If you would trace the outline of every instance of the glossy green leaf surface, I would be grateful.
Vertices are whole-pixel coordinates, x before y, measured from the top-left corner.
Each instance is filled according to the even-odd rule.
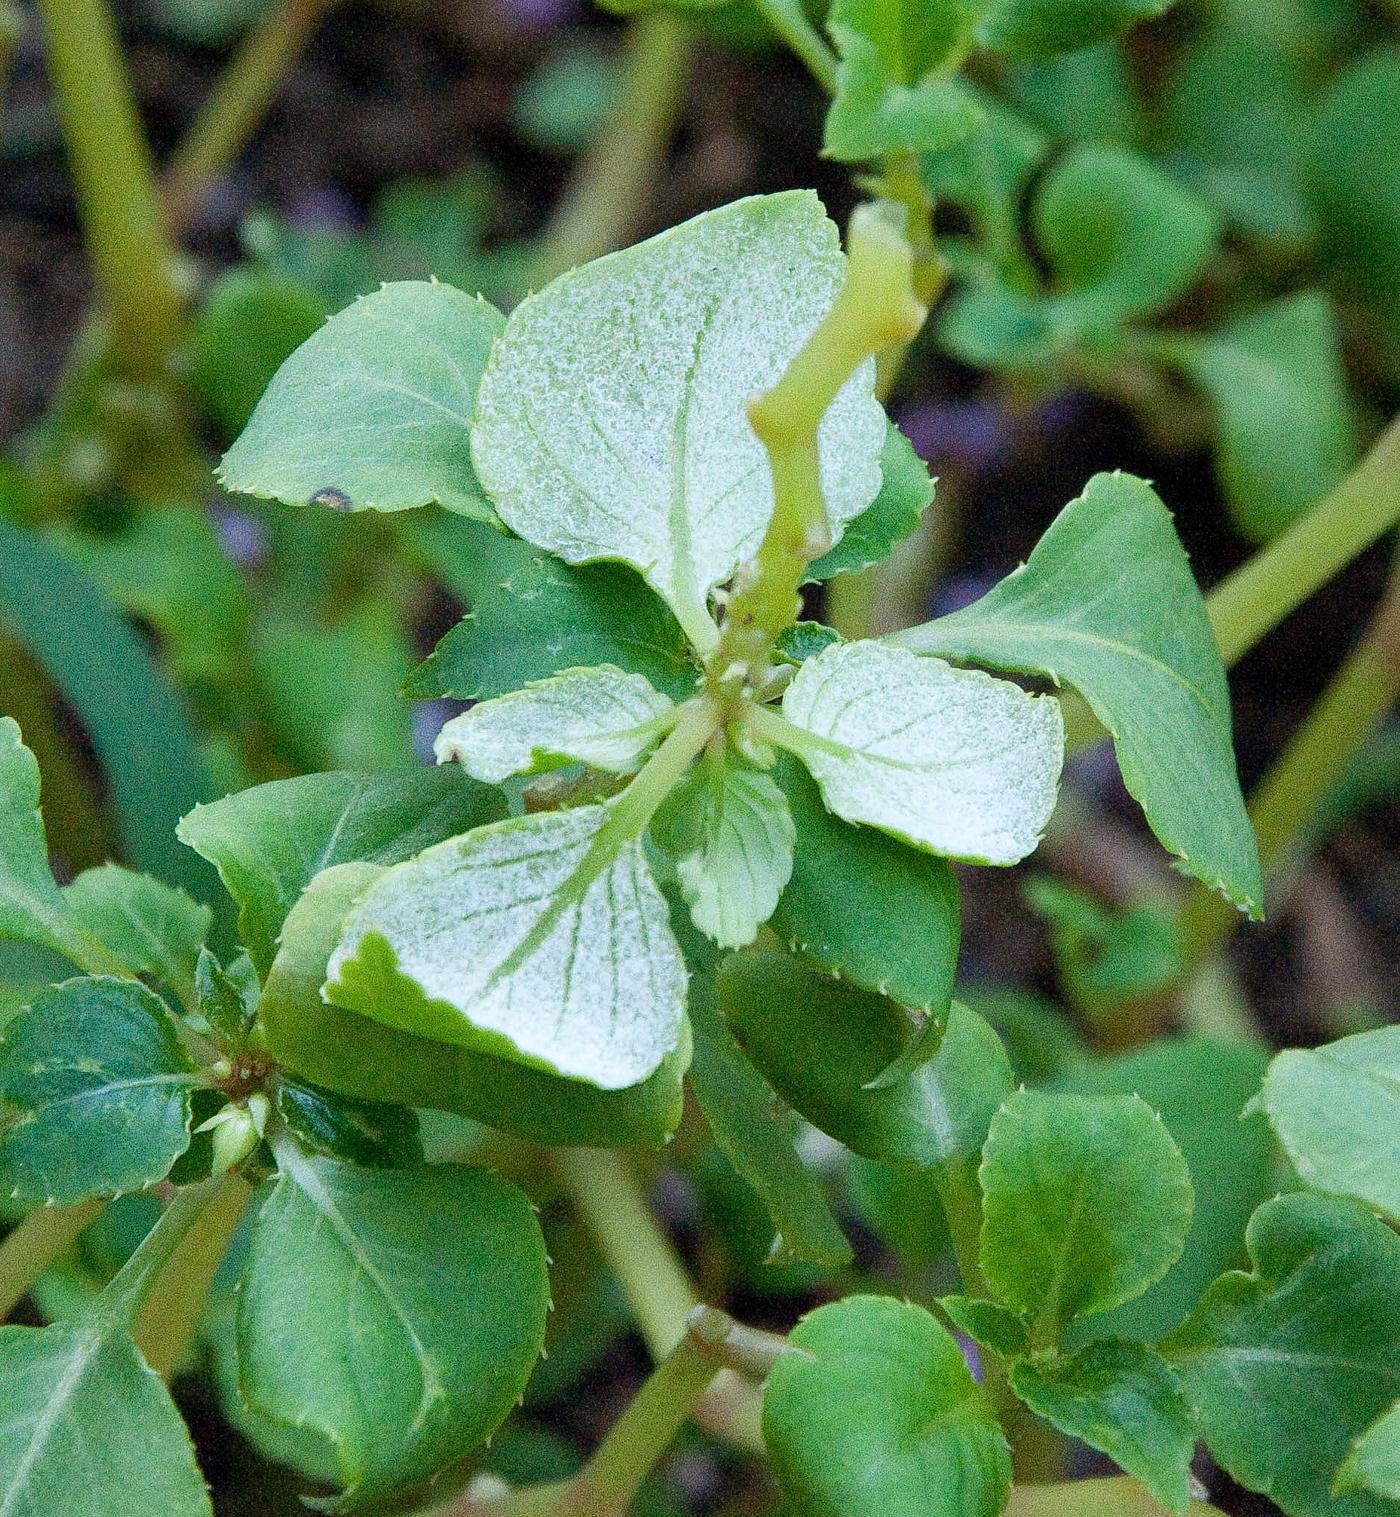
[[[1245,809],[1235,768],[1228,686],[1206,610],[1170,516],[1150,486],[1129,474],[1100,474],[1059,514],[1024,565],[970,607],[892,639],[916,651],[1045,675],[1079,690],[1112,736],[1125,785],[1141,805],[1157,838],[1190,872],[1252,915],[1260,914],[1262,893],[1257,848]]]
[[[358,1101],[294,1081],[281,1081],[274,1096],[277,1112],[304,1148],[369,1168],[405,1168],[422,1163],[424,1155],[415,1113],[399,1105]]]
[[[847,525],[837,544],[807,567],[808,582],[826,580],[845,573],[857,572],[887,559],[894,548],[917,529],[925,511],[934,501],[935,485],[927,466],[898,427],[890,422],[880,460],[882,480],[877,498]]]
[[[281,1169],[256,1219],[239,1296],[238,1335],[243,1394],[256,1411],[289,1425],[310,1424],[335,1444],[346,1489],[337,1509],[368,1503],[425,1478],[478,1446],[515,1406],[542,1346],[549,1292],[544,1243],[530,1204],[522,1193],[494,1174],[451,1164],[400,1171],[368,1169],[302,1153],[291,1143],[277,1152]]]
[[[364,296],[321,327],[280,368],[239,438],[225,455],[218,476],[226,489],[295,505],[314,504],[341,510],[398,510],[435,503],[469,516],[492,519],[472,469],[469,439],[476,390],[490,347],[504,320],[489,303],[439,283],[403,281]]]
[[[789,1340],[803,1352],[782,1356],[771,1373],[764,1393],[763,1430],[772,1468],[787,1498],[807,1517],[996,1517],[1007,1500],[1012,1472],[1003,1433],[968,1371],[955,1340],[922,1308],[888,1298],[853,1296],[809,1314],[794,1329]]]

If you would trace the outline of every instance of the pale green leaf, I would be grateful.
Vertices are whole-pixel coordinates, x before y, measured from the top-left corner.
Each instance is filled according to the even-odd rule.
[[[772,510],[772,482],[764,450],[748,424],[745,407],[751,393],[771,387],[829,307],[844,277],[837,233],[814,194],[802,191],[744,199],[564,275],[516,308],[488,363],[479,394],[471,447],[479,475],[503,520],[520,535],[572,563],[615,558],[631,563],[672,606],[691,640],[706,651],[716,636],[706,605],[708,593],[756,550]],[[845,385],[820,425],[822,484],[835,535],[876,497],[886,420],[872,394],[873,364],[866,364]]]
[[[445,724],[433,747],[438,763],[457,762],[477,780],[498,784],[514,774],[535,774],[577,762],[620,775],[635,772],[674,721],[675,706],[642,676],[608,666],[571,669],[507,695],[479,703]]]
[[[424,1479],[475,1449],[513,1409],[541,1349],[549,1294],[544,1243],[529,1200],[507,1181],[485,1171],[454,1165],[378,1171],[304,1154],[288,1141],[277,1146],[281,1171],[256,1219],[239,1295],[238,1339],[243,1396],[256,1411],[290,1426],[309,1424],[335,1444],[346,1490],[335,1509],[367,1504]]]
[[[786,1496],[805,1517],[996,1517],[1008,1499],[1012,1471],[1004,1435],[968,1370],[955,1340],[922,1308],[890,1298],[853,1295],[809,1314],[791,1332],[790,1341],[800,1351],[782,1356],[771,1373],[764,1392],[763,1429],[773,1471]]]
[[[342,510],[398,510],[435,503],[470,516],[491,520],[492,512],[472,473],[470,430],[477,385],[491,345],[504,321],[489,303],[439,283],[408,281],[385,285],[332,318],[294,352],[279,369],[240,437],[223,457],[218,479],[229,491],[276,499],[291,505],[319,504]]]
[[[830,809],[850,821],[870,824],[903,840],[942,855],[985,863],[1013,864],[1035,848],[1055,803],[1063,748],[1063,725],[1056,699],[1029,695],[1010,682],[917,657],[905,650],[871,641],[836,645],[804,662],[783,700],[783,715],[799,730],[790,745],[814,776]]]
[[[1361,1435],[1338,1473],[1334,1488],[1339,1492],[1366,1490],[1400,1503],[1400,1400]]]
[[[182,993],[192,987],[197,959],[211,926],[212,911],[177,888],[110,862],[82,872],[61,893],[73,918],[125,968],[137,974],[150,974]]]
[[[1125,474],[1100,474],[1058,515],[1025,564],[970,607],[890,639],[922,653],[1045,675],[1078,688],[1113,738],[1125,785],[1141,805],[1158,840],[1198,877],[1254,916],[1259,913],[1262,894],[1257,848],[1236,776],[1228,687],[1209,618],[1168,512],[1147,483]]]
[[[901,431],[890,422],[881,458],[882,484],[874,501],[847,525],[837,545],[807,566],[806,577],[809,582],[829,579],[844,573],[857,572],[887,559],[896,545],[916,530],[925,510],[934,502],[935,486],[927,466]]]
[[[327,1000],[391,1026],[589,1081],[605,1090],[632,1086],[650,1075],[679,1044],[684,1017],[686,970],[640,842],[605,833],[610,808],[592,805],[498,822],[429,849],[374,881],[347,921],[328,968]]]

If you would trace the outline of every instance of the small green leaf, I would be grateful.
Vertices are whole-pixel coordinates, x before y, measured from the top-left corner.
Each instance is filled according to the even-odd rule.
[[[377,878],[348,918],[331,959],[324,994],[330,1002],[400,1029],[617,1089],[633,1085],[651,1075],[680,1042],[685,1000],[686,969],[669,926],[666,905],[646,863],[641,841],[605,831],[610,808],[594,805],[500,821],[438,845]]]
[[[303,1146],[365,1167],[402,1169],[423,1163],[423,1150],[414,1113],[403,1106],[355,1100],[293,1081],[282,1081],[275,1092],[276,1111]]]
[[[1127,474],[1100,474],[1059,514],[1023,566],[968,608],[890,639],[922,653],[989,664],[997,668],[1039,673],[1078,688],[1112,736],[1125,785],[1141,805],[1158,840],[1194,874],[1252,916],[1260,914],[1262,894],[1257,848],[1239,788],[1232,745],[1229,692],[1213,630],[1169,513],[1148,484]]]
[[[947,856],[985,863],[1013,864],[1035,848],[1055,803],[1063,748],[1063,724],[1055,698],[1030,696],[1010,682],[951,667],[940,660],[924,661],[902,649],[864,641],[836,645],[804,663],[783,698],[783,715],[798,729],[790,745],[813,775],[829,808],[849,821],[871,824],[908,843]]]
[[[677,1128],[682,1112],[682,1079],[691,1054],[688,1024],[683,1025],[680,1044],[647,1081],[616,1093],[481,1053],[393,1029],[327,1003],[319,992],[346,913],[383,870],[372,865],[344,864],[317,875],[287,918],[280,947],[259,1003],[258,1042],[290,1071],[321,1086],[360,1100],[439,1109],[466,1116],[535,1142],[557,1146],[616,1146],[661,1143]]]
[[[613,773],[634,773],[674,722],[675,706],[643,677],[607,666],[571,669],[507,695],[479,703],[444,726],[433,747],[439,764],[455,761],[477,780],[498,784],[515,774],[536,774],[578,762]]]
[[[843,639],[835,630],[815,621],[799,621],[790,625],[778,638],[774,647],[775,656],[795,666]]]
[[[974,1013],[954,1003],[945,1028],[928,1061],[901,1079],[872,1089],[869,1083],[896,1060],[913,1033],[908,1015],[892,1001],[815,973],[784,955],[755,953],[732,956],[720,969],[719,990],[723,1010],[741,1046],[780,1095],[812,1123],[861,1155],[937,1167],[952,1161],[977,1161],[992,1115],[1014,1088],[1009,1063],[996,1034]]]
[[[1347,1037],[1314,1050],[1287,1050],[1275,1057],[1264,1079],[1260,1102],[1301,1180],[1314,1189],[1359,1200],[1400,1222],[1400,1027],[1391,1026]]]
[[[17,1517],[77,1517],[96,1512],[120,1512],[125,1517],[210,1517],[212,1510],[188,1432],[159,1377],[146,1364],[123,1325],[80,1318],[43,1327],[0,1326],[0,1512]]]
[[[897,544],[914,532],[934,497],[936,487],[927,467],[903,433],[891,422],[888,426],[881,462],[882,484],[874,501],[847,525],[838,544],[807,567],[807,582],[823,581],[845,573],[857,572],[886,560]]]
[[[784,794],[770,775],[751,766],[726,747],[695,766],[675,788],[652,823],[652,837],[674,860],[679,888],[696,926],[723,948],[737,948],[752,943],[760,927],[771,917],[792,870],[795,827]]]
[[[501,696],[567,668],[611,664],[646,677],[655,687],[680,700],[694,691],[699,675],[684,635],[669,608],[631,568],[613,562],[572,567],[479,525],[452,522],[471,550],[470,580],[452,586],[472,602],[473,611],[440,641],[433,655],[413,673],[404,692],[411,696],[483,700]],[[476,570],[490,549],[494,574],[484,581]]]
[[[955,878],[946,862],[915,851],[874,829],[855,826],[828,812],[815,783],[795,758],[780,754],[774,775],[787,797],[797,830],[793,870],[771,922],[793,950],[864,989],[886,994],[904,1005],[942,1017],[951,999],[960,930],[959,898]]]
[[[256,971],[246,953],[240,953],[226,970],[207,947],[201,947],[195,966],[194,983],[199,1010],[215,1033],[233,1048],[242,1048],[257,1013],[259,986]]]
[[[1182,1517],[1190,1500],[1190,1463],[1196,1446],[1190,1413],[1177,1376],[1157,1352],[1140,1343],[1104,1339],[1071,1356],[1050,1355],[1013,1364],[1008,1374],[1012,1390],[1034,1411],[1063,1432],[1110,1456],[1124,1471],[1142,1481],[1156,1502]]]
[[[888,1298],[855,1295],[811,1313],[795,1327],[789,1339],[798,1351],[781,1356],[770,1375],[764,1392],[763,1429],[773,1471],[787,1498],[807,1517],[997,1517],[1008,1499],[1011,1477],[1010,1459],[1002,1430],[968,1371],[955,1340],[924,1309]]]
[[[487,1172],[453,1164],[409,1170],[372,1170],[302,1153],[290,1142],[278,1145],[280,1172],[255,1222],[239,1295],[238,1339],[243,1393],[254,1410],[290,1426],[309,1424],[334,1442],[346,1491],[331,1507],[341,1510],[375,1501],[428,1477],[478,1446],[515,1406],[542,1346],[549,1294],[544,1241],[527,1198],[507,1182]]]
[[[453,769],[392,775],[316,774],[257,786],[194,810],[179,822],[179,837],[217,867],[227,890],[240,907],[239,928],[254,964],[264,976],[272,962],[282,922],[304,888],[325,867],[353,860],[387,865],[400,863],[433,843],[505,814],[502,797]]]
[[[1005,1357],[1023,1354],[1028,1347],[1028,1330],[1020,1317],[1004,1305],[985,1299],[956,1295],[939,1298],[938,1303],[959,1331],[971,1338],[980,1346]]]
[[[1035,1340],[1042,1346],[1055,1343],[1064,1324],[1077,1316],[1104,1312],[1137,1296],[1163,1276],[1181,1253],[1192,1215],[1192,1187],[1184,1160],[1158,1116],[1137,1096],[1083,1097],[1023,1090],[1012,1096],[991,1121],[980,1173],[984,1199],[981,1263],[989,1285],[1006,1303],[1036,1320]]]
[[[1400,1400],[1362,1434],[1338,1472],[1334,1488],[1338,1493],[1368,1491],[1394,1502],[1400,1500]]]
[[[494,517],[472,470],[469,440],[476,389],[492,343],[504,322],[493,306],[443,284],[407,281],[383,286],[336,315],[297,349],[278,371],[240,437],[227,452],[217,474],[225,489],[295,505],[314,504],[341,510],[400,510],[434,503],[486,521]]]
[[[982,47],[1016,57],[1045,58],[1059,53],[1074,52],[1110,40],[1140,22],[1161,15],[1173,0],[993,0],[982,11],[974,33]]]
[[[477,469],[503,520],[520,535],[574,564],[605,557],[631,563],[668,602],[695,646],[707,652],[717,637],[706,605],[709,592],[756,550],[772,510],[772,483],[765,452],[746,420],[746,399],[773,384],[828,309],[842,280],[844,263],[835,227],[809,191],[748,198],[702,215],[645,242],[569,272],[516,308],[492,353],[479,392],[471,449]],[[876,497],[885,424],[869,365],[862,365],[827,412],[821,426],[822,486],[835,534]]]
[[[690,1007],[696,1044],[690,1082],[718,1148],[762,1201],[776,1230],[779,1252],[832,1270],[850,1262],[851,1249],[822,1194],[819,1183],[798,1157],[769,1087],[739,1049],[718,1011],[713,975],[705,971],[692,977]]]
[[[7,1024],[0,1038],[0,1114],[0,1175],[0,1195],[66,1204],[92,1197],[140,1190],[163,1179],[189,1144],[190,1098],[198,1077],[162,1001],[138,982],[103,977],[73,979],[49,990]]]
[[[1293,1517],[1382,1517],[1394,1507],[1370,1494],[1332,1495],[1333,1481],[1353,1442],[1400,1397],[1400,1238],[1354,1203],[1296,1193],[1266,1202],[1253,1217],[1246,1237],[1255,1272],[1226,1273],[1213,1285],[1190,1320],[1161,1347],[1177,1368],[1206,1443],[1218,1463],[1246,1488],[1269,1496]]]
[[[109,862],[81,873],[61,891],[67,907],[80,926],[107,949],[122,966],[136,974],[149,974],[182,993],[193,986],[196,963],[211,926],[212,912],[177,888]]]
[[[935,153],[922,156],[920,175],[938,200],[954,201],[971,218],[984,252],[996,251],[998,267],[1005,276],[1020,266],[1024,259],[1020,226],[1021,198],[1033,172],[1048,151],[1048,140],[1034,125],[993,95],[963,82],[982,110],[982,120],[965,138]]]

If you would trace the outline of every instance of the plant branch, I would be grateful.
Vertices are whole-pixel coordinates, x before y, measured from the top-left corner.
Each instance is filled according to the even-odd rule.
[[[47,1268],[72,1245],[107,1204],[104,1198],[95,1198],[65,1206],[40,1206],[26,1215],[0,1242],[0,1322],[5,1321],[18,1303]]]

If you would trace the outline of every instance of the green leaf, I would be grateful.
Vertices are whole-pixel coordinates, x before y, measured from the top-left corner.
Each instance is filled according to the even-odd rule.
[[[987,49],[1017,57],[1044,58],[1057,54],[1077,51],[1110,40],[1140,22],[1163,14],[1173,0],[993,0],[983,9],[974,33],[979,44]]]
[[[667,605],[628,567],[610,562],[574,568],[480,525],[443,522],[439,537],[453,524],[471,555],[466,576],[452,587],[472,602],[473,611],[441,640],[431,657],[412,674],[404,690],[409,696],[479,700],[495,698],[568,668],[611,664],[646,677],[657,688],[679,700],[694,691],[699,675],[683,633]],[[492,566],[489,579],[476,568],[484,560]]]
[[[1177,1375],[1156,1351],[1140,1343],[1104,1340],[1070,1356],[1050,1355],[1013,1364],[1008,1374],[1012,1389],[1030,1408],[1063,1432],[1106,1454],[1127,1473],[1141,1480],[1157,1503],[1182,1517],[1190,1500],[1190,1464],[1196,1444],[1190,1414]]]
[[[240,953],[226,970],[207,947],[201,947],[195,964],[194,981],[197,1003],[200,1011],[216,1034],[232,1048],[241,1049],[252,1027],[258,1005],[259,983],[256,971],[246,953]]]
[[[946,308],[938,314],[939,341],[954,356],[974,367],[1001,370],[1035,369],[1044,365],[1074,334],[1057,331],[1053,323],[1054,305],[1050,299],[1029,295],[995,282],[974,284],[956,292]]]
[[[804,663],[783,698],[783,715],[797,729],[789,745],[814,776],[830,809],[851,822],[867,823],[928,851],[976,862],[1010,864],[1034,850],[1054,805],[1063,751],[1063,725],[1056,699],[1029,695],[1008,681],[952,668],[941,660],[923,661],[904,649],[864,641],[836,645]]]
[[[277,1088],[274,1101],[279,1115],[303,1147],[365,1167],[402,1169],[423,1163],[423,1150],[415,1114],[403,1106],[355,1100],[293,1081],[282,1081]]]
[[[474,399],[487,354],[504,321],[491,304],[439,283],[406,281],[386,285],[337,314],[296,350],[279,369],[240,437],[225,455],[217,475],[226,489],[295,505],[318,504],[341,510],[401,510],[433,503],[487,521],[494,516],[473,474],[469,443]]]
[[[1013,1095],[991,1121],[980,1173],[985,1202],[980,1261],[989,1285],[1008,1304],[1036,1320],[1034,1340],[1043,1345],[1055,1343],[1064,1324],[1077,1316],[1104,1312],[1137,1296],[1165,1274],[1181,1253],[1192,1215],[1192,1187],[1184,1160],[1159,1118],[1138,1096],[1085,1097],[1022,1090]]]
[[[1044,675],[1077,688],[1112,736],[1125,785],[1141,805],[1158,840],[1193,874],[1253,916],[1260,915],[1262,894],[1257,848],[1238,785],[1232,743],[1228,686],[1206,610],[1168,512],[1149,485],[1128,474],[1099,474],[1057,517],[1023,566],[968,608],[890,639],[915,651]]]
[[[66,906],[81,928],[104,946],[121,965],[135,974],[150,974],[183,994],[193,987],[196,963],[212,923],[212,912],[177,888],[109,862],[79,874],[61,893]]]
[[[1338,1473],[1334,1487],[1337,1492],[1368,1491],[1394,1501],[1400,1501],[1400,1401],[1390,1408],[1356,1442]]]
[[[851,1250],[822,1193],[819,1183],[801,1161],[777,1109],[773,1092],[741,1052],[718,1010],[713,976],[707,972],[692,977],[690,1007],[696,1044],[690,1082],[718,1148],[763,1202],[776,1230],[776,1251],[832,1270],[850,1262]]]
[[[288,1069],[321,1086],[363,1100],[433,1108],[458,1113],[535,1142],[556,1146],[615,1146],[661,1143],[677,1128],[682,1112],[682,1080],[691,1052],[688,1024],[683,1025],[680,1045],[646,1082],[610,1093],[513,1062],[395,1030],[327,1003],[320,994],[328,961],[347,913],[382,870],[372,865],[345,864],[318,874],[287,918],[280,947],[260,1001],[258,1042]]]
[[[872,829],[852,825],[828,812],[816,784],[794,757],[780,754],[774,775],[786,795],[797,829],[793,871],[771,921],[774,928],[795,951],[862,988],[886,994],[902,1004],[941,1017],[950,1003],[960,932],[959,897],[951,868],[942,860],[917,852]]]
[[[1002,1304],[985,1299],[954,1295],[940,1298],[938,1303],[959,1331],[971,1338],[980,1346],[1005,1357],[1023,1354],[1028,1347],[1028,1332],[1025,1324],[1018,1315]]]
[[[239,928],[254,964],[264,976],[272,963],[282,922],[304,888],[325,867],[354,860],[386,865],[401,863],[431,844],[504,814],[502,797],[454,770],[440,769],[394,775],[318,774],[264,784],[197,808],[179,822],[179,838],[216,866],[227,890],[240,907]]]
[[[303,1154],[290,1142],[278,1145],[280,1172],[255,1221],[239,1297],[238,1337],[243,1394],[254,1409],[289,1426],[308,1424],[335,1443],[346,1490],[333,1509],[364,1505],[423,1480],[481,1444],[518,1401],[542,1345],[549,1294],[544,1243],[530,1203],[512,1184],[484,1171],[452,1164],[404,1171],[372,1170]]]
[[[606,829],[610,808],[592,805],[498,822],[437,845],[377,878],[347,919],[327,969],[326,999],[390,1026],[585,1080],[607,1090],[632,1086],[652,1074],[681,1041],[687,972],[640,841]]]
[[[47,991],[7,1024],[0,1038],[0,1113],[0,1185],[0,1193],[21,1199],[66,1204],[92,1197],[140,1190],[163,1179],[189,1144],[190,1098],[198,1076],[162,1001],[138,982],[104,977],[72,979]]]
[[[863,1156],[938,1167],[952,1161],[976,1161],[993,1115],[1013,1089],[1011,1069],[999,1039],[980,1017],[955,1003],[931,1057],[910,1075],[872,1089],[868,1083],[895,1061],[913,1034],[908,1015],[892,1001],[817,974],[782,954],[735,954],[720,967],[719,992],[724,1013],[741,1046],[781,1096],[812,1123]]]
[[[1215,215],[1204,202],[1135,153],[1109,145],[1085,145],[1072,149],[1046,174],[1031,211],[1035,235],[1061,293],[1053,307],[1053,322],[1061,332],[1077,334],[1107,328],[1160,309],[1191,288],[1214,253],[1219,233]]]
[[[838,544],[807,566],[807,583],[826,580],[845,573],[857,572],[886,560],[897,544],[915,531],[923,515],[934,499],[935,485],[927,466],[901,431],[891,422],[888,426],[881,461],[882,484],[874,501],[848,524]]]
[[[83,1319],[44,1327],[0,1326],[0,1406],[0,1511],[19,1517],[76,1517],[95,1512],[121,1512],[126,1517],[210,1517],[212,1510],[188,1432],[159,1377],[145,1363],[125,1328],[113,1323]]]
[[[853,1296],[810,1313],[794,1329],[789,1340],[799,1352],[784,1354],[773,1368],[764,1392],[763,1429],[773,1471],[787,1498],[807,1517],[996,1517],[1007,1501],[1012,1474],[1003,1432],[968,1371],[956,1342],[924,1309],[888,1298]]]
[[[1268,541],[1291,525],[1347,473],[1355,459],[1354,429],[1332,310],[1326,297],[1317,291],[1305,291],[1233,321],[1200,343],[1181,347],[1182,368],[1209,395],[1216,408],[1218,435],[1216,464],[1235,524],[1254,542]]]
[[[774,647],[774,656],[795,666],[836,643],[842,641],[840,635],[833,629],[815,621],[799,621],[790,625],[778,638]]]
[[[708,594],[756,550],[772,510],[772,483],[764,450],[747,422],[746,398],[773,385],[829,307],[844,276],[838,234],[813,193],[798,191],[750,198],[702,215],[645,242],[569,272],[516,308],[489,359],[478,397],[472,445],[476,468],[501,517],[520,535],[574,564],[604,557],[631,563],[668,602],[695,647],[708,652],[717,637],[706,606]],[[822,487],[835,534],[876,497],[886,420],[872,394],[873,364],[866,364],[848,381],[822,421]]]
[[[734,949],[749,944],[772,915],[792,870],[795,826],[783,792],[769,774],[753,767],[727,747],[703,758],[673,790],[652,824],[652,837],[674,860],[680,893],[690,908],[693,923],[721,947]]]
[[[608,666],[571,669],[506,695],[480,703],[446,723],[433,746],[438,763],[457,762],[477,780],[498,784],[515,774],[536,774],[577,762],[620,775],[634,773],[674,722],[675,706],[643,677]]]
[[[1347,1037],[1314,1050],[1288,1050],[1275,1057],[1265,1077],[1260,1102],[1301,1180],[1308,1186],[1335,1195],[1355,1198],[1400,1222],[1400,1027],[1391,1026]]]
[[[1254,1216],[1246,1235],[1254,1273],[1228,1272],[1213,1285],[1190,1320],[1162,1349],[1177,1366],[1201,1432],[1216,1461],[1244,1487],[1268,1495],[1293,1517],[1382,1517],[1394,1507],[1368,1494],[1332,1495],[1333,1477],[1355,1440],[1400,1397],[1400,1237],[1353,1203],[1297,1193],[1266,1202]]]

